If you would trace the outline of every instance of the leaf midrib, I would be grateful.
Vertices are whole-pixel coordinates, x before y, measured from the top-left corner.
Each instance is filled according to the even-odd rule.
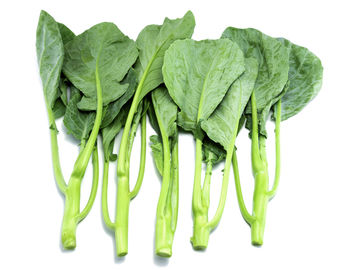
[[[206,87],[208,76],[208,75],[210,72],[217,56],[218,54],[218,50],[216,50],[215,54],[209,68],[204,80],[202,89],[201,94],[201,96],[198,108],[197,119],[197,124],[199,123],[200,117],[201,115],[204,97],[206,95],[203,95],[204,91]]]

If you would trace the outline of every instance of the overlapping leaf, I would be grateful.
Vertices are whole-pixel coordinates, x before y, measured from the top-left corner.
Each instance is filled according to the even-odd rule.
[[[232,83],[244,70],[244,59],[243,54],[238,45],[227,39],[195,41],[190,39],[174,42],[166,52],[164,60],[163,72],[164,80],[170,95],[180,109],[178,116],[178,124],[186,130],[191,131],[197,136],[200,136],[198,130],[200,122],[206,120],[212,113],[221,101]]]
[[[67,106],[63,121],[65,126],[70,134],[71,134],[79,141],[88,139],[90,133],[93,127],[96,114],[93,112],[83,112],[78,109],[77,103],[81,100],[82,96],[79,90],[72,86],[71,89],[71,97]]]
[[[280,42],[273,38],[266,35],[255,29],[241,29],[230,27],[222,33],[222,38],[228,38],[237,43],[244,53],[246,57],[253,57],[259,62],[259,70],[254,89],[257,105],[259,124],[259,133],[266,136],[265,124],[272,105],[278,101],[284,93],[283,90],[288,78],[288,71],[289,67],[288,60],[288,50]],[[251,109],[249,105],[246,111],[247,121],[247,128],[251,129]]]
[[[201,125],[202,129],[206,132],[210,139],[224,147],[227,152],[230,147],[233,147],[232,142],[233,138],[236,136],[237,132],[236,128],[247,103],[249,100],[254,87],[256,78],[258,73],[258,62],[253,58],[247,58],[245,61],[245,71],[231,86],[223,100],[207,120],[203,121]]]
[[[42,80],[44,94],[47,105],[51,108],[53,108],[56,100],[60,94],[58,89],[61,71],[63,63],[64,55],[64,49],[62,39],[60,33],[59,27],[56,21],[45,11],[41,11],[38,24],[36,36],[36,48],[39,67],[41,80]]]
[[[154,160],[155,160],[156,166],[161,176],[163,172],[163,152],[162,135],[169,138],[170,146],[172,141],[177,133],[176,119],[177,117],[177,106],[172,100],[167,90],[163,85],[152,92],[152,104],[149,115],[151,115],[151,123],[153,127],[156,131],[158,135],[154,135],[150,137],[151,143],[151,147]],[[158,115],[158,119],[156,118],[156,114]],[[162,131],[165,134],[161,134]]]
[[[282,106],[281,115],[282,121],[287,119],[297,114],[317,95],[321,88],[322,84],[323,68],[320,59],[306,48],[293,44],[289,40],[281,38],[282,39],[278,39],[289,51],[289,63],[288,86],[286,92],[282,98]]]
[[[162,69],[164,53],[173,42],[178,39],[191,38],[195,24],[194,18],[192,12],[188,11],[183,18],[171,20],[167,18],[164,21],[162,25],[150,25],[145,27],[140,33],[136,41],[137,46],[139,50],[139,59],[136,66],[136,69],[140,83],[142,83],[142,89],[138,98],[139,102],[148,93],[157,87],[163,82]]]
[[[103,98],[103,104],[106,105],[122,96],[128,88],[128,85],[119,83],[125,76],[130,68],[136,60],[138,53],[135,43],[121,32],[113,23],[101,23],[94,26],[76,37],[65,45],[66,55],[63,67],[63,72],[67,77],[79,90],[83,92],[85,97],[90,99],[91,103],[97,104],[96,87],[96,75],[98,75],[101,83]]]

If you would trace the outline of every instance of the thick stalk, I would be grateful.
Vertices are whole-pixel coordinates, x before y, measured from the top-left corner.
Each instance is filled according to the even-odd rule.
[[[251,147],[252,163],[252,167],[255,180],[254,194],[253,199],[253,210],[252,214],[255,220],[251,224],[251,240],[253,245],[262,245],[265,225],[267,204],[269,199],[268,190],[268,175],[266,158],[265,143],[265,139],[263,136],[259,136],[258,129],[258,125],[257,110],[255,96],[254,91],[251,96],[252,112],[252,143]]]
[[[82,178],[83,178],[90,158],[95,145],[100,126],[102,119],[103,100],[102,99],[102,90],[99,77],[98,62],[97,58],[95,75],[96,77],[97,103],[97,107],[95,120],[94,125],[88,140],[82,151],[79,154],[74,166],[66,191],[66,195],[65,208],[62,225],[62,236],[61,236],[63,247],[69,249],[75,248],[76,244],[76,227],[79,219],[80,205],[80,189]]]
[[[76,229],[78,222],[77,216],[79,215],[80,209],[80,194],[81,180],[78,178],[74,178],[72,176],[66,189],[65,206],[64,214],[63,218],[61,236],[62,244],[65,249],[74,249],[76,246]]]
[[[116,211],[115,232],[115,236],[117,252],[117,256],[125,256],[128,252],[128,220],[130,200],[129,191],[129,176],[127,171],[127,174],[123,175],[119,173],[118,176],[117,199]]]
[[[209,235],[209,228],[207,227],[208,219],[208,207],[205,206],[205,202],[202,201],[201,175],[202,157],[202,142],[200,139],[196,139],[196,151],[195,172],[195,176],[193,190],[192,207],[194,223],[193,232],[193,236],[191,237],[191,241],[194,249],[198,250],[202,250],[206,248],[208,243]],[[209,182],[211,171],[211,165],[209,165],[210,167],[207,167],[206,177],[208,182]],[[208,164],[211,164],[209,161]],[[208,196],[204,196],[205,198]]]
[[[259,172],[255,174],[255,184],[253,200],[253,212],[254,220],[251,224],[251,240],[253,245],[257,245],[259,246],[263,244],[263,240],[265,225],[267,205],[269,200],[268,191],[268,175],[266,170]]]
[[[139,98],[142,87],[144,81],[144,77],[139,84],[134,96],[132,104],[130,108],[129,112],[124,129],[121,141],[118,160],[117,167],[117,192],[116,211],[115,232],[117,256],[125,256],[128,252],[128,226],[129,206],[130,202],[129,189],[129,172],[128,151],[129,147],[128,142],[132,121],[136,112],[139,102],[138,98]]]
[[[138,107],[144,83],[151,66],[153,59],[147,66],[135,92],[134,96],[128,115],[124,128],[120,146],[117,168],[117,178],[118,176],[117,185],[117,200],[115,230],[117,256],[125,256],[128,252],[128,220],[130,199],[129,184],[128,144],[128,139],[130,134],[130,130],[133,119]]]
[[[157,231],[159,232],[156,238],[156,254],[163,257],[171,257],[172,253],[172,248],[174,236],[176,230],[178,214],[179,192],[179,182],[178,159],[178,143],[176,137],[176,141],[173,146],[171,154],[171,165],[170,172],[171,174],[170,179],[169,190],[167,195],[165,208],[164,211],[164,219],[159,224],[157,219],[158,230],[156,227],[156,237],[157,235]]]
[[[179,174],[178,163],[179,165],[178,156],[178,135],[176,135],[176,141],[174,144],[171,156],[172,161],[171,170],[172,175],[171,176],[172,181],[171,198],[172,222],[171,227],[174,235],[176,229],[177,223],[178,214],[179,194]]]
[[[160,194],[157,207],[156,229],[155,242],[156,254],[163,257],[170,257],[172,253],[171,245],[172,243],[171,216],[171,212],[167,211],[167,199],[170,192],[171,163],[171,159],[169,139],[158,112],[155,108],[155,112],[160,130],[162,139],[163,155],[163,163],[162,182]]]

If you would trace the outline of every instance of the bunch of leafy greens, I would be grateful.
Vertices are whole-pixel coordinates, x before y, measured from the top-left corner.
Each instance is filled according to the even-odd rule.
[[[157,170],[162,177],[162,184],[157,209],[155,244],[156,254],[165,257],[170,257],[172,254],[172,245],[177,222],[178,211],[179,189],[178,158],[178,132],[176,123],[177,115],[177,107],[169,95],[167,90],[163,85],[152,92],[151,97],[152,102],[149,111],[149,116],[151,124],[158,134],[151,136],[151,147]]]
[[[62,225],[62,244],[64,248],[71,249],[76,247],[76,228],[78,223],[85,218],[91,208],[95,198],[98,182],[98,165],[96,141],[104,116],[109,115],[112,121],[118,114],[111,115],[104,112],[104,107],[108,107],[121,100],[129,89],[129,83],[122,81],[138,57],[138,53],[135,42],[124,35],[113,23],[101,23],[76,36],[65,27],[59,24],[46,12],[42,11],[39,20],[37,35],[37,52],[41,78],[43,83],[44,93],[50,123],[52,151],[55,177],[60,190],[65,196],[65,208]],[[80,141],[80,151],[67,185],[64,180],[59,163],[57,140],[57,128],[55,123],[54,114],[61,116],[64,112],[64,117],[63,121],[67,131]],[[94,175],[91,193],[86,207],[80,212],[80,187],[91,155],[93,155]],[[81,111],[87,107],[91,108],[91,111]],[[70,91],[70,97],[68,102],[68,87]],[[127,96],[132,97],[132,93]],[[62,106],[66,106],[65,111]]]
[[[221,217],[226,199],[228,179],[231,158],[239,120],[246,98],[240,99],[243,94],[241,87],[229,87],[245,71],[245,63],[243,54],[238,45],[226,39],[208,40],[199,41],[189,40],[177,41],[172,44],[165,55],[163,71],[164,79],[170,95],[179,108],[178,123],[182,128],[193,133],[196,140],[196,159],[192,206],[194,219],[194,225],[193,236],[191,240],[195,249],[204,249],[207,245],[210,231],[216,227]],[[231,131],[227,133],[227,141],[224,145],[227,152],[221,196],[218,209],[213,219],[208,222],[210,174],[213,164],[220,160],[210,146],[215,144],[211,143],[203,131],[203,125],[207,130],[214,127],[215,117],[220,118],[220,114],[225,113],[227,109],[231,112],[230,120],[233,125]],[[218,108],[217,107],[226,95],[240,98],[233,101],[234,104],[224,104]],[[201,186],[201,171],[203,159],[207,165],[207,171],[203,186]],[[214,134],[209,138],[219,141]],[[221,128],[213,133],[220,133],[224,131]],[[232,109],[226,107],[232,105]],[[205,151],[203,155],[203,143]]]
[[[194,15],[189,11],[181,18],[173,20],[166,18],[162,25],[148,25],[140,33],[135,42],[121,32],[115,24],[104,22],[94,26],[77,36],[63,24],[56,22],[47,12],[42,11],[38,22],[36,48],[49,124],[54,175],[58,188],[65,196],[65,207],[62,225],[61,239],[64,249],[73,249],[76,245],[76,230],[78,223],[84,219],[92,208],[97,192],[99,172],[97,138],[99,134],[102,139],[103,157],[102,214],[106,226],[115,233],[117,256],[125,256],[128,252],[128,222],[130,201],[138,194],[144,178],[146,155],[146,116],[157,134],[150,137],[153,159],[162,181],[156,214],[155,251],[158,256],[170,257],[177,223],[179,199],[179,162],[178,151],[180,130],[192,133],[196,145],[195,172],[192,201],[193,221],[193,234],[191,241],[195,250],[207,248],[210,233],[217,227],[222,216],[226,200],[231,162],[233,166],[237,198],[242,215],[251,228],[251,240],[254,245],[262,245],[268,201],[276,194],[280,176],[280,123],[300,112],[318,93],[321,87],[323,69],[320,60],[307,49],[282,38],[272,38],[254,29],[227,28],[220,39],[195,41],[191,39],[195,25]],[[252,215],[246,208],[242,195],[235,144],[239,131],[244,125],[250,131],[252,168],[255,181]],[[66,131],[76,139],[80,149],[68,183],[64,179],[61,169],[58,149],[56,120],[62,117]],[[266,155],[266,123],[270,117],[275,124],[276,165],[274,183],[269,188],[268,166]],[[218,207],[213,218],[208,219],[212,166],[224,162],[221,191]],[[117,192],[115,221],[111,221],[107,201],[109,164],[117,160]],[[130,192],[129,177],[131,156],[134,140],[139,126],[141,126],[141,145],[138,177],[134,187]],[[93,169],[93,180],[89,199],[85,207],[80,211],[80,191],[83,178],[91,156]],[[118,157],[113,151],[116,138],[123,128]],[[206,168],[203,184],[201,175],[203,162]]]
[[[163,81],[162,70],[164,54],[168,48],[175,40],[187,38],[191,37],[194,29],[195,23],[193,15],[190,11],[185,14],[183,18],[171,20],[166,18],[162,25],[150,25],[145,27],[140,33],[136,41],[136,44],[139,51],[139,57],[136,63],[135,68],[138,79],[138,84],[132,100],[125,124],[119,150],[117,169],[117,197],[115,229],[116,248],[118,256],[123,256],[127,254],[128,250],[128,220],[130,200],[136,195],[141,185],[143,176],[138,178],[134,189],[130,193],[129,180],[129,172],[130,168],[129,163],[132,146],[131,142],[133,137],[133,131],[138,127],[138,115],[142,115],[142,129],[145,130],[146,124],[145,120],[147,108],[147,102],[143,102],[145,96],[160,85]]]
[[[320,60],[313,54],[305,48],[295,45],[284,39],[276,39],[268,36],[255,29],[240,29],[229,27],[224,32],[221,38],[228,38],[237,43],[247,57],[254,57],[259,63],[258,74],[249,104],[245,110],[246,126],[250,131],[251,143],[252,166],[255,183],[252,215],[248,212],[245,206],[241,190],[236,152],[233,156],[233,164],[237,196],[241,212],[245,220],[251,227],[251,240],[253,245],[262,245],[265,225],[267,204],[275,194],[279,183],[280,173],[280,122],[300,112],[318,93],[321,87],[323,69]],[[266,142],[267,134],[265,125],[271,111],[273,113],[272,118],[275,122],[275,132],[276,156],[275,177],[272,189],[269,188],[268,165],[266,154]]]

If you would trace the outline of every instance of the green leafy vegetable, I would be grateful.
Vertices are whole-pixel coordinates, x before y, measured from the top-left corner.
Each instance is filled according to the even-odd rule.
[[[85,147],[85,143],[81,146],[82,150],[75,165],[70,181],[67,185],[64,179],[60,166],[58,151],[57,134],[58,133],[54,119],[60,116],[65,112],[66,88],[60,92],[60,87],[64,86],[59,82],[62,81],[61,71],[65,54],[63,42],[60,31],[60,28],[56,21],[45,11],[41,11],[37,31],[37,40],[36,44],[40,73],[43,85],[44,94],[50,126],[51,138],[52,158],[55,178],[59,189],[65,196],[65,211],[62,226],[62,243],[64,248],[70,249],[76,246],[75,232],[77,224],[86,217],[90,210],[96,196],[98,179],[98,156],[97,147],[94,148],[96,137],[94,141],[89,140]],[[80,212],[80,184],[91,154],[93,163],[93,185],[91,190],[90,197],[84,209]],[[81,159],[85,158],[82,164]],[[81,165],[85,166],[85,168],[80,167]],[[88,154],[85,149],[88,149]]]
[[[125,125],[121,141],[117,169],[118,184],[117,193],[117,210],[115,228],[117,255],[122,256],[126,255],[128,251],[128,216],[130,199],[135,197],[142,183],[145,158],[145,149],[141,149],[141,164],[138,179],[134,190],[130,192],[129,181],[129,161],[132,144],[132,130],[137,128],[138,122],[133,120],[140,103],[147,94],[158,86],[163,82],[161,72],[164,54],[170,44],[176,40],[191,37],[195,24],[192,12],[187,12],[183,18],[172,20],[166,18],[161,26],[151,25],[144,28],[139,35],[136,42],[139,52],[139,60],[136,64],[136,70],[138,75],[139,81]],[[146,134],[145,113],[141,121],[141,136]]]
[[[191,131],[196,138],[196,158],[195,175],[192,204],[194,220],[194,227],[193,236],[191,239],[194,249],[206,249],[210,231],[215,228],[220,219],[221,214],[215,215],[214,220],[208,222],[209,195],[209,189],[211,170],[215,154],[209,151],[205,160],[207,160],[207,172],[202,189],[201,185],[202,147],[204,135],[201,128],[201,124],[209,118],[224,97],[233,81],[237,79],[244,71],[244,59],[243,54],[238,45],[227,39],[219,40],[207,40],[199,41],[189,40],[177,41],[173,43],[167,51],[165,55],[163,70],[164,81],[169,91],[169,93],[180,110],[178,117],[178,124],[186,130]],[[223,185],[223,190],[221,201],[224,201],[226,196],[225,185]],[[223,207],[222,202],[218,211],[222,213]]]
[[[156,230],[155,245],[157,255],[169,258],[172,254],[172,245],[177,222],[179,185],[178,172],[178,163],[177,148],[178,142],[176,121],[177,115],[177,107],[169,95],[166,87],[160,87],[152,92],[152,109],[156,121],[150,121],[159,135],[151,137],[151,147],[156,166],[162,178],[162,185],[157,208]]]
[[[192,244],[194,249],[202,250],[207,247],[210,233],[218,226],[224,210],[228,187],[230,167],[232,161],[238,202],[243,218],[251,227],[251,243],[262,246],[266,219],[267,204],[276,194],[280,178],[280,123],[298,113],[319,93],[322,83],[323,69],[320,59],[306,48],[296,45],[284,38],[273,38],[253,28],[243,29],[228,27],[223,33],[221,39],[196,41],[191,39],[195,25],[194,15],[189,10],[181,19],[165,19],[162,25],[148,25],[140,33],[135,42],[119,30],[113,23],[103,22],[92,27],[77,36],[65,25],[57,22],[46,11],[41,11],[36,34],[36,50],[50,130],[53,169],[57,187],[66,199],[61,234],[62,247],[66,249],[76,248],[76,226],[89,214],[95,199],[98,185],[99,169],[97,140],[100,133],[103,149],[102,217],[107,227],[115,233],[117,257],[128,254],[128,222],[130,201],[137,196],[142,184],[146,165],[146,116],[156,133],[149,138],[155,166],[162,179],[156,215],[155,238],[155,254],[166,258],[172,256],[173,242],[177,223],[179,199],[179,165],[178,148],[179,132],[184,131],[192,133],[196,142],[195,173],[192,198],[193,226]],[[242,193],[236,151],[236,138],[243,125],[250,131],[252,172],[255,180],[252,213],[247,210]],[[58,148],[56,119],[62,117],[66,132],[78,141],[80,150],[67,185],[61,170]],[[273,186],[269,187],[268,165],[266,151],[266,123],[269,118],[275,122],[275,146],[276,164]],[[213,218],[209,219],[211,175],[213,167],[223,161],[224,165],[219,203]],[[115,220],[111,221],[107,200],[109,164],[117,159],[117,195]],[[140,163],[135,187],[131,190],[129,181],[131,154],[139,125],[141,130]],[[87,166],[92,156],[93,177],[90,195],[86,206],[80,211],[80,190]],[[123,128],[118,156],[114,152],[114,144],[118,135]],[[202,184],[202,164],[206,167],[204,180]]]
[[[63,72],[67,77],[90,101],[96,107],[97,98],[96,89],[96,73],[99,72],[99,80],[102,88],[103,104],[106,105],[122,96],[128,88],[128,84],[120,84],[120,83],[137,58],[138,53],[135,43],[121,32],[118,27],[111,23],[101,23],[94,26],[69,42],[65,46],[67,53],[63,68]]]

